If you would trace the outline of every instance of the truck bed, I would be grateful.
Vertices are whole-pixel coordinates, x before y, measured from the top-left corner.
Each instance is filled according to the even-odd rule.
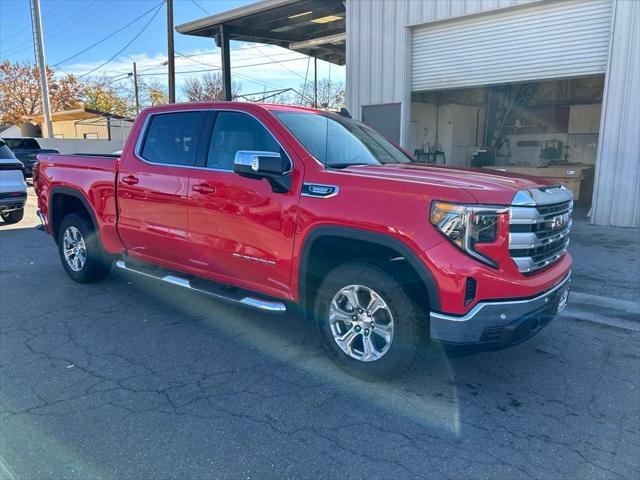
[[[115,231],[116,215],[117,208],[115,191],[118,157],[114,156],[42,154],[37,157],[40,165],[34,179],[34,184],[38,198],[38,204],[42,214],[46,217],[54,195],[59,193],[70,194],[86,203],[88,211],[94,212],[96,222],[102,234],[102,241],[108,249],[120,247]],[[51,230],[51,225],[47,224],[47,229]]]

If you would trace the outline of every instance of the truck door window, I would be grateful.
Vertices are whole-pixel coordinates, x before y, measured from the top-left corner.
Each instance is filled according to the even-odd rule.
[[[206,167],[214,169],[233,171],[233,165],[236,152],[240,150],[279,152],[284,155],[279,145],[267,129],[257,120],[251,116],[240,112],[223,112],[218,113],[209,146]]]
[[[179,112],[154,115],[150,121],[140,154],[142,158],[152,163],[172,165],[191,166],[195,164],[196,151],[201,127],[207,112],[197,111],[195,112]]]

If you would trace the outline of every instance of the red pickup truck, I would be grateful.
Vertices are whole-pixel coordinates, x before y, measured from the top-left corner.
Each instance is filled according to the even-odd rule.
[[[412,367],[421,342],[428,340],[449,345],[491,349],[516,344],[534,335],[563,308],[567,300],[572,259],[567,252],[573,202],[569,189],[540,180],[490,171],[419,164],[409,154],[363,124],[344,115],[298,107],[219,102],[151,107],[139,115],[121,156],[40,155],[34,178],[41,221],[57,243],[62,264],[71,278],[79,283],[101,280],[114,266],[266,312],[283,312],[295,306],[316,322],[329,355],[343,368],[363,377],[387,377]]]

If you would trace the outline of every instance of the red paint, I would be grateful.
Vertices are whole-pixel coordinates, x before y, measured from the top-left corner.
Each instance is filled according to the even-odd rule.
[[[429,209],[433,200],[476,204],[508,205],[517,191],[546,184],[542,179],[510,175],[494,171],[418,165],[356,166],[337,171],[327,170],[309,154],[272,114],[272,110],[298,107],[238,103],[205,103],[154,107],[140,113],[120,159],[57,155],[40,155],[36,186],[39,208],[48,219],[51,190],[58,187],[72,188],[86,199],[94,212],[101,241],[107,251],[116,254],[126,251],[131,256],[178,270],[296,302],[298,295],[298,267],[306,237],[318,226],[341,226],[385,234],[401,241],[412,250],[431,272],[438,287],[442,312],[465,313],[476,303],[464,306],[464,282],[468,275],[478,280],[477,300],[531,297],[557,284],[570,270],[571,258],[568,253],[552,266],[530,276],[520,274],[508,253],[508,213],[502,216],[499,239],[493,244],[483,246],[483,252],[499,262],[496,270],[465,255],[442,236],[429,222]],[[191,109],[230,110],[246,112],[259,119],[272,133],[293,161],[292,188],[288,193],[274,193],[267,181],[244,178],[232,172],[154,165],[142,161],[135,155],[135,144],[146,117],[151,113]],[[339,194],[327,200],[300,196],[303,181],[340,186]]]

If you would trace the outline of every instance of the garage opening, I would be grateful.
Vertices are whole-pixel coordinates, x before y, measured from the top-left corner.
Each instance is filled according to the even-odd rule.
[[[411,147],[420,161],[455,166],[482,167],[548,178],[565,185],[573,191],[575,202],[588,207],[591,203],[604,83],[604,74],[570,79],[494,85],[485,87],[417,92],[412,93],[410,128]]]

